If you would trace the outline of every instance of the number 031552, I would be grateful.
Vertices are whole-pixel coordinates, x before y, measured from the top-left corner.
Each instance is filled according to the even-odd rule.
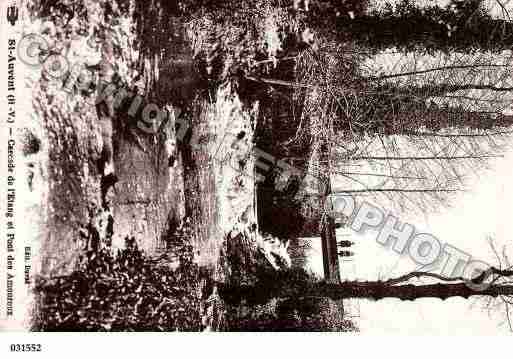
[[[11,344],[10,347],[10,351],[13,352],[41,352],[42,348],[41,344]]]

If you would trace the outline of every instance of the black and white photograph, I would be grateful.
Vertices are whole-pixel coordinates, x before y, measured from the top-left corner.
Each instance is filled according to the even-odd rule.
[[[0,149],[0,332],[338,332],[340,338],[365,335],[512,335],[513,329],[513,185],[513,82],[513,0],[2,0],[0,8]],[[9,343],[9,352],[41,352],[40,340]]]

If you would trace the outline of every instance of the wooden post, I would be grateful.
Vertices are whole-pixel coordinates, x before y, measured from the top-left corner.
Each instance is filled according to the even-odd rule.
[[[340,273],[338,255],[336,237],[336,227],[334,218],[330,216],[323,210],[321,210],[322,216],[320,224],[320,231],[322,247],[324,271],[324,274],[326,282],[336,284],[340,283]],[[325,179],[324,192],[322,198],[321,208],[323,208],[328,195],[331,191],[330,178]]]
[[[320,147],[319,160],[319,164],[322,170],[319,174],[319,191],[321,202],[319,206],[321,218],[320,219],[320,232],[323,255],[324,273],[326,282],[336,284],[340,283],[339,263],[336,236],[336,232],[335,219],[325,211],[325,204],[331,192],[331,170],[330,166],[331,146],[323,142]]]

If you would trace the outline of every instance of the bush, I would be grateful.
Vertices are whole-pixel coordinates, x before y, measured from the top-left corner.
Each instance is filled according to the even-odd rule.
[[[177,252],[179,263],[178,269],[173,270],[167,261],[151,259],[138,249],[134,240],[127,240],[127,247],[113,255],[110,250],[103,249],[98,252],[88,252],[85,256],[80,268],[69,275],[56,278],[39,278],[35,287],[37,305],[33,328],[36,331],[202,331],[200,312],[201,291],[199,287],[200,270],[192,261],[192,246],[182,245]]]
[[[277,331],[281,332],[328,331],[357,331],[354,323],[347,319],[345,314],[342,300],[336,301],[328,298],[315,296],[303,296],[302,293],[305,288],[316,283],[317,279],[300,268],[294,268],[287,271],[283,271],[281,275],[275,277],[275,286],[280,287],[279,291],[273,289],[272,297],[265,302],[248,300],[242,301],[237,305],[228,306],[226,320],[228,331]],[[263,290],[258,294],[264,294]]]

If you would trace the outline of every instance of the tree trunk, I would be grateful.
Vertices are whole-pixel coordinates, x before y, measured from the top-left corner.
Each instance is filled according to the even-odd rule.
[[[422,298],[436,298],[444,300],[451,297],[462,297],[466,299],[472,296],[489,296],[496,297],[500,295],[513,295],[513,286],[505,286],[493,285],[484,290],[480,291],[472,289],[465,283],[419,285],[400,285],[394,286],[386,285],[380,282],[369,282],[365,283],[347,282],[340,285],[331,285],[329,284],[317,286],[312,292],[320,296],[325,296],[333,299],[352,298],[367,298],[377,300],[385,298],[396,298],[402,300],[414,300]]]
[[[321,210],[320,233],[322,248],[324,271],[324,277],[327,282],[336,284],[340,283],[340,270],[338,256],[336,237],[336,232],[335,221],[333,217],[324,212],[322,204],[326,201],[327,197],[331,192],[331,181],[329,177],[319,181],[320,183],[322,194],[320,205]]]
[[[411,301],[423,298],[437,298],[443,300],[453,297],[461,297],[467,299],[472,296],[489,296],[493,297],[513,295],[513,286],[508,285],[502,286],[496,285],[492,285],[482,291],[471,289],[466,283],[453,283],[422,285],[389,285],[379,282],[346,282],[339,284],[322,283],[306,287],[294,295],[304,297],[314,296],[319,297],[326,297],[336,300],[355,298],[364,298],[376,300],[387,298],[394,298],[406,301]],[[239,302],[244,299],[250,302],[258,303],[265,302],[273,297],[291,296],[291,293],[283,293],[279,284],[263,284],[259,286],[228,286],[222,283],[218,283],[218,287],[222,297],[230,302]]]

